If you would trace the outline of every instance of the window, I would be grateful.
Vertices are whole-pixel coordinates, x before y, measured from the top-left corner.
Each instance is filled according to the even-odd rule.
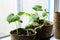
[[[53,23],[54,17],[53,19],[54,15],[54,0],[50,0],[50,21],[52,21]]]
[[[0,0],[0,37],[7,35],[8,35],[10,30],[15,28],[14,25],[15,24],[8,24],[8,22],[6,20],[7,15],[9,15],[11,13],[17,13],[17,0]]]
[[[50,11],[50,21],[54,21],[53,20],[54,7],[54,0],[49,0],[51,1],[47,0],[0,0],[0,36],[1,34],[0,38],[2,36],[8,35],[10,31],[10,30],[15,29],[15,24],[11,23],[13,24],[8,24],[8,22],[6,20],[7,15],[9,15],[11,13],[17,13],[18,11],[22,11],[30,13],[33,13],[34,11],[32,9],[33,6],[36,5],[42,5],[44,9],[45,8],[49,11]],[[29,23],[25,21],[28,21],[28,17],[22,16],[22,18],[24,22],[21,26],[23,27],[27,24]],[[49,4],[48,4],[50,1],[50,9],[48,8]],[[19,24],[18,22],[19,26],[21,25]],[[17,5],[17,3],[18,3],[18,4]],[[49,9],[50,10],[48,10],[48,9]],[[52,19],[52,20],[51,20],[51,19]]]

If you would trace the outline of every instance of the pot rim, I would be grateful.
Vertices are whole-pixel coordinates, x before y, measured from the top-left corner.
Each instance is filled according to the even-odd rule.
[[[34,34],[28,35],[23,35],[13,34],[15,33],[12,34],[11,32],[15,31],[16,29],[12,30],[10,32],[10,35],[21,36],[32,36],[36,35],[37,32],[32,29],[34,32]],[[19,28],[18,27],[18,29],[19,29]],[[23,29],[23,28],[22,27],[22,29]]]

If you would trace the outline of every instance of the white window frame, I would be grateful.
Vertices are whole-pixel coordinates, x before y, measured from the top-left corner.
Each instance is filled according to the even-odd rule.
[[[54,17],[54,1],[56,0],[50,0],[50,21],[52,21],[53,23]]]

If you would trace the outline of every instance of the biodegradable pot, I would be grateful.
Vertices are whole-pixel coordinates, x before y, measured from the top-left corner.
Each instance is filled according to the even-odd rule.
[[[45,26],[43,26],[40,30],[39,28],[36,30],[37,32],[35,40],[42,40],[45,39],[43,40],[47,39],[45,40],[49,39],[52,33],[53,26],[52,23],[48,22],[50,21],[45,21],[47,22]],[[42,23],[43,25],[43,20],[40,20],[38,23],[41,25]],[[32,29],[34,29],[35,28],[39,26],[33,26]]]
[[[44,26],[40,29],[35,30],[37,31],[36,37],[36,40],[45,39],[49,38],[51,36],[52,30],[52,25],[47,25],[45,26]]]
[[[27,31],[26,30],[25,30],[21,28],[18,29],[18,33],[17,35],[16,30],[12,30],[10,33],[11,36],[11,40],[35,40],[36,32],[32,30],[29,30],[28,33],[29,31],[29,35],[27,35]]]
[[[35,37],[36,40],[45,39],[45,40],[49,39],[50,35],[51,37],[53,27],[52,23],[51,23],[48,21],[46,21],[46,25],[45,25],[40,29],[35,30],[37,31],[36,38]],[[42,24],[44,20],[40,20],[38,23],[41,25]]]
[[[60,39],[60,12],[55,12],[54,15],[54,35],[56,39]]]

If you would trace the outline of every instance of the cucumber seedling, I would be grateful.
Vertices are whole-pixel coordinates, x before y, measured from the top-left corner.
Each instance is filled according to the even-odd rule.
[[[46,9],[43,9],[41,5],[35,5],[32,9],[35,11],[34,14],[32,14],[26,13],[27,17],[28,15],[31,23],[32,20],[32,24],[27,24],[29,25],[25,27],[27,28],[31,28],[29,27],[33,26],[33,23],[36,22],[38,23],[41,19],[42,17],[44,21],[42,25],[40,25],[33,30],[36,30],[38,28],[42,28],[45,24],[46,26],[46,19],[48,15],[48,13]],[[39,15],[38,11],[39,12],[41,12],[43,13],[39,13],[43,15]]]
[[[18,22],[22,23],[23,22],[20,17],[21,16],[25,13],[23,12],[18,12],[16,16],[14,13],[12,13],[7,16],[7,20],[9,24],[13,22],[16,22],[14,23]],[[18,35],[18,27],[16,23],[16,32]]]

